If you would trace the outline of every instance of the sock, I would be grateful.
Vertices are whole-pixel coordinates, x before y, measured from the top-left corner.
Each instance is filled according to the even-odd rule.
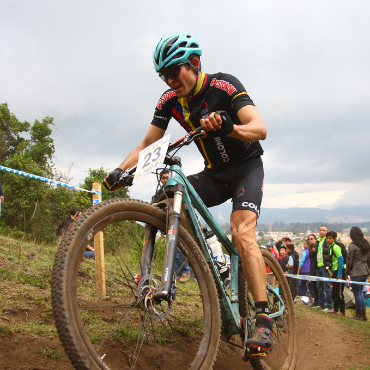
[[[272,325],[271,321],[269,317],[269,313],[268,302],[266,301],[262,301],[260,302],[255,302],[256,312],[256,328],[261,327],[266,328],[272,331]]]

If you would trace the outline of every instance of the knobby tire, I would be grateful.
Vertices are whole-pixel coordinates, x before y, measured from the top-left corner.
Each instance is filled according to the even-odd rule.
[[[166,233],[166,212],[147,203],[131,199],[113,199],[97,204],[89,209],[72,225],[63,239],[57,253],[53,269],[52,284],[52,301],[55,320],[60,339],[67,354],[75,369],[180,369],[207,370],[212,369],[218,351],[220,328],[220,308],[213,276],[201,251],[191,236],[181,227],[179,231],[178,246],[187,258],[195,274],[195,281],[191,280],[185,284],[177,283],[176,296],[170,311],[166,305],[155,307],[156,312],[145,310],[144,301],[134,297],[139,285],[136,276],[140,271],[140,241],[145,229],[134,221],[140,221]],[[106,292],[106,297],[96,297],[95,274],[95,261],[83,259],[83,254],[88,244],[92,245],[95,234],[104,229]],[[163,258],[160,254],[161,245],[153,258],[151,275],[147,282],[153,285],[161,279]],[[159,320],[156,313],[162,315]]]
[[[298,336],[294,306],[289,286],[285,276],[279,264],[272,254],[265,249],[261,249],[265,264],[271,271],[267,276],[267,280],[273,288],[279,288],[279,292],[284,302],[285,308],[284,317],[271,318],[275,342],[275,347],[265,360],[255,359],[250,361],[251,365],[254,370],[294,370],[296,367],[298,352]],[[247,317],[252,315],[253,298],[251,294],[248,290],[247,283],[243,274],[242,266],[240,263],[238,278],[239,300],[239,310],[242,317]],[[277,304],[273,294],[267,290],[267,295],[269,306],[270,314],[277,310]]]

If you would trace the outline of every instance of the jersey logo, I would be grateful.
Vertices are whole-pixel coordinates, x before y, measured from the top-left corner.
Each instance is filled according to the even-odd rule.
[[[220,137],[214,137],[214,138],[216,145],[217,149],[218,149],[223,161],[224,162],[228,162],[230,160],[222,142]]]
[[[162,95],[162,97],[160,98],[158,103],[157,106],[158,109],[161,110],[163,105],[171,98],[177,95],[176,94],[174,91],[170,91]]]
[[[223,90],[231,96],[237,89],[231,84],[229,82],[222,80],[218,80],[215,78],[213,78],[210,84],[210,86],[214,86],[219,89]]]
[[[244,194],[245,190],[244,186],[237,191],[237,196],[238,198]]]

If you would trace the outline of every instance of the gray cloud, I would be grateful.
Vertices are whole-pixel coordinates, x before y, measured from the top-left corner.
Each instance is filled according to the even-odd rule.
[[[0,2],[1,23],[0,30],[3,51],[0,61],[0,102],[8,102],[10,110],[21,120],[31,121],[53,115],[57,128],[53,134],[56,145],[57,166],[65,170],[74,161],[74,182],[82,182],[88,168],[115,168],[142,138],[150,122],[157,100],[166,87],[154,73],[151,57],[152,48],[163,34],[188,30],[201,42],[204,52],[202,62],[204,70],[211,73],[221,71],[232,73],[241,80],[257,105],[268,128],[268,139],[263,143],[266,178],[267,183],[350,183],[365,182],[370,178],[365,168],[370,159],[367,141],[369,134],[370,107],[367,101],[370,91],[368,62],[370,54],[368,13],[370,5],[364,2],[328,1],[286,1],[234,2],[212,1],[198,2],[196,10],[181,3],[143,1],[139,3],[122,2],[74,1],[61,2],[16,0]],[[192,146],[182,153],[186,170],[192,172],[195,161],[200,169],[203,161]],[[172,141],[184,134],[174,121],[170,127]],[[148,196],[149,190],[138,182],[137,188]],[[362,201],[352,189],[350,201]],[[369,203],[370,199],[364,192],[358,192]]]

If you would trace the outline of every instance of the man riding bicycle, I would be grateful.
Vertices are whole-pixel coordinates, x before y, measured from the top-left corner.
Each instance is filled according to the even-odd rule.
[[[255,237],[256,222],[259,215],[262,198],[264,173],[261,156],[263,151],[259,141],[266,138],[266,127],[255,106],[241,83],[233,76],[225,73],[205,74],[201,69],[200,57],[203,49],[195,38],[186,33],[179,33],[162,37],[153,52],[153,63],[156,71],[169,88],[160,98],[156,107],[152,121],[143,140],[127,157],[120,166],[105,178],[105,185],[113,191],[120,185],[112,187],[126,170],[137,164],[140,151],[164,136],[170,119],[174,118],[189,132],[194,131],[197,127],[202,126],[203,136],[195,141],[197,146],[205,161],[205,167],[202,172],[187,177],[207,207],[218,205],[232,198],[233,206],[230,223],[233,243],[240,254],[249,289],[254,297],[256,312],[256,328],[251,337],[245,341],[245,351],[258,350],[268,353],[272,350],[274,343],[266,293],[266,271],[264,261]]]

